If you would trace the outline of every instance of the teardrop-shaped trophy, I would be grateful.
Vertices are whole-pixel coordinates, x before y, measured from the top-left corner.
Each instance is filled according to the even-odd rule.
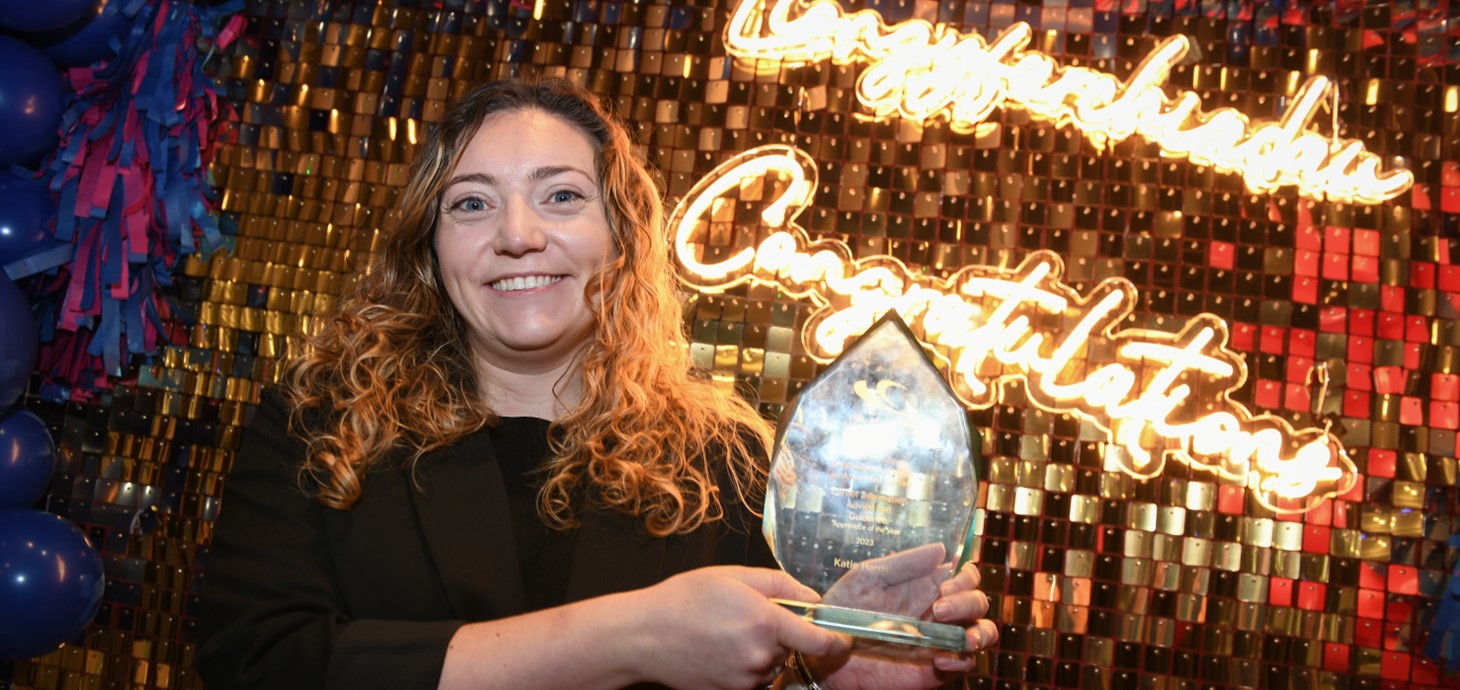
[[[964,628],[923,619],[937,594],[936,585],[960,562],[975,507],[976,481],[974,462],[977,446],[962,405],[895,310],[881,318],[799,393],[784,415],[773,451],[764,519],[764,533],[782,569],[823,596],[821,603],[779,602],[820,625],[861,638],[922,648],[967,651]]]

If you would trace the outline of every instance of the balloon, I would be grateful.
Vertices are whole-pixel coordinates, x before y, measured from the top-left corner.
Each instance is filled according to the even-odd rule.
[[[24,37],[55,63],[63,67],[82,67],[91,65],[99,61],[110,59],[116,55],[110,44],[112,38],[116,38],[119,43],[125,43],[133,18],[122,14],[122,0],[102,0],[92,11],[84,14],[78,21],[57,30],[30,35]]]
[[[13,164],[32,165],[53,149],[58,141],[58,128],[63,113],[61,75],[50,60],[35,48],[15,38],[0,35],[0,119],[0,170]],[[31,3],[38,6],[46,5],[49,0]]]
[[[43,247],[50,245],[49,221],[56,208],[46,187],[39,181],[22,177],[5,171],[0,173],[0,267],[27,256]]]
[[[22,292],[10,279],[0,272],[0,410],[8,409],[25,392],[31,374],[36,366],[38,353],[38,331],[28,301]]]
[[[99,555],[78,527],[54,514],[26,509],[0,510],[0,658],[18,659],[44,655],[76,637],[93,618],[100,604],[105,585],[103,564]]]
[[[55,448],[54,443],[43,421],[30,410],[20,408],[0,416],[0,509],[31,507],[44,495],[53,473],[55,461]]]
[[[0,0],[0,26],[21,33],[48,31],[59,29],[75,22],[94,8],[95,0]]]

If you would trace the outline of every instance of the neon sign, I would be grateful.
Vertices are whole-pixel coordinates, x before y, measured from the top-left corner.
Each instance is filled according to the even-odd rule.
[[[844,242],[811,239],[792,220],[812,202],[817,183],[815,162],[799,149],[774,144],[739,154],[702,178],[676,207],[669,221],[683,281],[704,293],[717,293],[746,284],[769,285],[816,306],[801,335],[808,354],[826,363],[888,310],[895,308],[939,362],[959,398],[972,409],[998,404],[1004,386],[1021,385],[1032,404],[1048,412],[1073,414],[1106,433],[1106,459],[1134,477],[1153,478],[1173,459],[1226,481],[1246,485],[1259,503],[1279,513],[1303,512],[1351,489],[1357,478],[1355,467],[1336,438],[1323,429],[1296,429],[1275,415],[1255,414],[1229,396],[1247,378],[1243,358],[1227,346],[1227,323],[1210,313],[1196,316],[1178,333],[1117,327],[1136,301],[1136,288],[1126,278],[1106,278],[1084,297],[1062,282],[1063,261],[1050,251],[1036,251],[1015,269],[968,265],[946,278],[916,274],[890,255],[855,258]],[[722,253],[703,240],[734,221],[736,202],[755,199],[763,201],[762,226],[754,229],[758,243]]]
[[[1359,141],[1327,137],[1309,129],[1316,112],[1333,88],[1326,76],[1311,76],[1296,92],[1285,114],[1277,121],[1254,122],[1240,112],[1224,107],[1205,113],[1199,95],[1185,90],[1172,100],[1161,89],[1189,49],[1189,40],[1180,34],[1162,40],[1126,81],[1086,67],[1062,67],[1046,54],[1026,50],[1034,31],[1024,21],[1011,25],[990,44],[977,34],[964,34],[949,26],[916,19],[888,26],[874,10],[847,13],[833,0],[740,0],[727,27],[724,41],[730,55],[754,62],[756,69],[777,70],[781,63],[804,64],[830,59],[838,64],[863,63],[866,67],[857,81],[857,98],[878,120],[897,116],[918,122],[942,117],[960,134],[982,130],[993,110],[1001,105],[1023,109],[1037,120],[1075,127],[1100,149],[1137,135],[1155,143],[1166,158],[1182,158],[1241,176],[1250,192],[1268,193],[1290,185],[1306,196],[1376,205],[1411,188],[1414,174],[1401,168],[1381,172],[1381,161]],[[804,7],[796,18],[789,17],[792,3]]]

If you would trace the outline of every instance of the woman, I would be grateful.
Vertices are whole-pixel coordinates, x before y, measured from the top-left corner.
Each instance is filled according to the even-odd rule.
[[[290,367],[281,391],[266,396],[229,476],[207,566],[198,667],[209,688],[616,688],[642,683],[684,688],[743,688],[813,676],[830,689],[928,687],[969,669],[967,656],[912,663],[849,653],[849,639],[818,628],[770,601],[771,596],[814,601],[816,595],[775,568],[749,507],[758,501],[769,429],[750,406],[691,377],[654,184],[623,131],[586,93],[562,81],[508,82],[479,86],[452,107],[417,159],[394,227],[376,260]],[[964,624],[974,648],[997,638],[992,622],[973,622],[988,609],[971,567],[950,578],[929,573],[900,587],[937,587],[936,619]],[[792,653],[807,656],[794,673],[781,671]]]

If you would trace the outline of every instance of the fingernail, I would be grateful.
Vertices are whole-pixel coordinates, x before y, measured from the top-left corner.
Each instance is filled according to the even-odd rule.
[[[981,631],[975,629],[971,631],[971,635],[974,641],[973,649],[981,649],[984,645],[984,640]]]
[[[952,606],[949,602],[940,600],[934,604],[933,610],[935,618],[943,621],[952,615]]]

